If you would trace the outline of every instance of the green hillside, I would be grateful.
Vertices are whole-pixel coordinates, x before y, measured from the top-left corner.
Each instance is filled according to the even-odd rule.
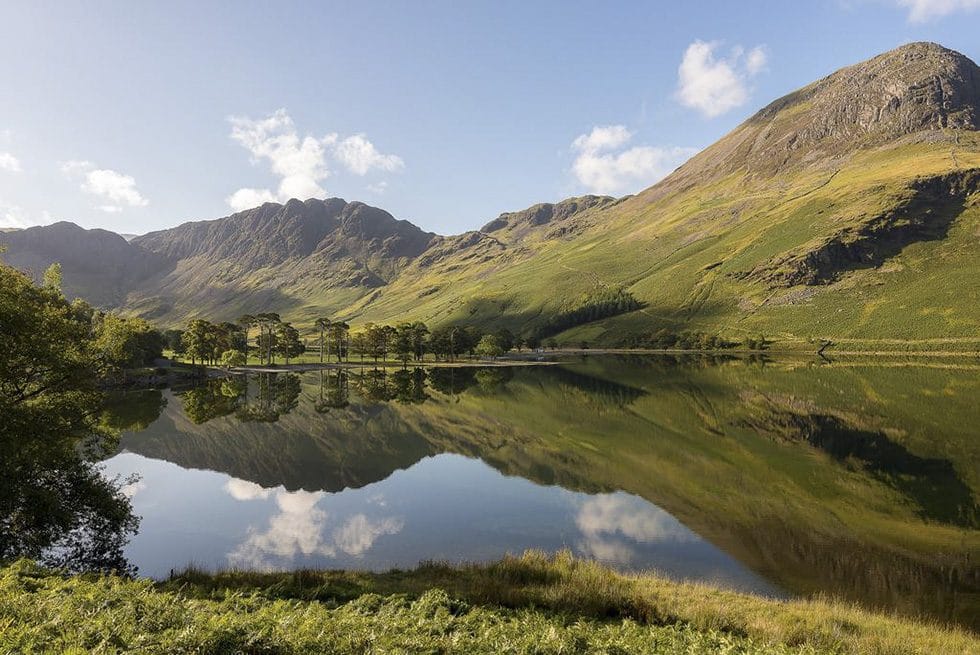
[[[587,196],[501,215],[479,230],[449,237],[428,233],[377,208],[338,199],[274,202],[218,220],[195,222],[114,244],[135,270],[94,271],[66,265],[66,282],[76,294],[114,304],[168,327],[195,317],[230,321],[245,313],[275,311],[304,328],[323,315],[357,324],[419,318],[433,325],[453,321],[508,327],[525,335],[547,333],[568,344],[637,345],[656,330],[703,331],[736,339],[763,334],[790,347],[829,337],[843,350],[980,350],[980,290],[975,283],[980,247],[980,68],[966,57],[935,44],[913,43],[837,72],[771,103],[657,184],[634,196],[619,199]],[[30,252],[11,234],[6,259],[36,271],[64,256],[63,239],[44,245],[45,228],[33,228]],[[633,298],[610,319],[582,310],[597,297],[616,293]]]

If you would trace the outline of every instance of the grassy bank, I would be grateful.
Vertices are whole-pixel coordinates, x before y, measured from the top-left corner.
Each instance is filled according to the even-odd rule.
[[[980,653],[980,640],[963,632],[862,611],[850,606],[823,601],[779,602],[691,584],[679,584],[648,576],[621,576],[595,564],[578,561],[562,553],[554,557],[531,553],[490,564],[453,567],[435,564],[380,574],[347,572],[235,573],[208,574],[191,570],[162,583],[107,577],[61,577],[20,561],[0,572],[0,652],[337,653],[425,652],[430,653],[859,653]]]

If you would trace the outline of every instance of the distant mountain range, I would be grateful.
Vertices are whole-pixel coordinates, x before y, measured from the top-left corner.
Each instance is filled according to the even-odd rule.
[[[613,344],[628,335],[662,329],[715,331],[734,337],[762,332],[785,338],[848,337],[862,339],[980,339],[980,69],[965,56],[932,43],[913,43],[842,70],[771,103],[658,184],[625,199],[586,196],[503,214],[478,230],[451,237],[429,233],[378,208],[339,199],[275,202],[213,221],[200,221],[132,238],[63,223],[2,234],[5,262],[38,272],[54,261],[62,262],[66,292],[170,326],[195,316],[231,320],[246,312],[276,311],[305,326],[321,314],[356,322],[413,319],[504,325],[526,332],[578,307],[597,291],[625,288],[642,308],[572,328],[559,338]]]

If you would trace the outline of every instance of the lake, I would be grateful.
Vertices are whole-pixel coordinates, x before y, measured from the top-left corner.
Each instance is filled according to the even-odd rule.
[[[307,567],[372,569],[405,568],[426,560],[480,561],[530,549],[569,551],[628,571],[655,570],[674,579],[700,581],[778,598],[822,594],[907,614],[925,615],[980,629],[980,367],[976,361],[893,362],[752,359],[691,357],[589,356],[565,360],[554,366],[364,370],[249,375],[209,381],[196,387],[117,394],[110,404],[111,421],[123,431],[119,452],[102,463],[105,476],[120,480],[142,522],[123,551],[143,575],[162,577],[187,566],[280,570]]]

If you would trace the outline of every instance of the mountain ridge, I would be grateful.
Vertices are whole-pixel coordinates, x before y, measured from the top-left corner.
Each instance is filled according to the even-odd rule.
[[[304,325],[323,315],[357,321],[419,319],[435,323],[457,321],[506,326],[526,332],[555,315],[573,310],[596,290],[624,288],[647,307],[570,330],[564,337],[608,343],[659,329],[704,329],[738,336],[761,330],[800,339],[821,335],[914,337],[976,334],[980,296],[963,282],[975,272],[980,256],[971,234],[978,231],[980,68],[963,55],[931,43],[912,43],[833,73],[766,105],[736,128],[648,189],[628,197],[583,196],[504,213],[475,230],[442,237],[376,208],[340,199],[275,202],[216,220],[192,222],[133,238],[131,245],[167,263],[129,288],[118,306],[168,325],[197,316],[230,320],[245,312],[277,311]],[[929,288],[962,293],[938,307]]]

